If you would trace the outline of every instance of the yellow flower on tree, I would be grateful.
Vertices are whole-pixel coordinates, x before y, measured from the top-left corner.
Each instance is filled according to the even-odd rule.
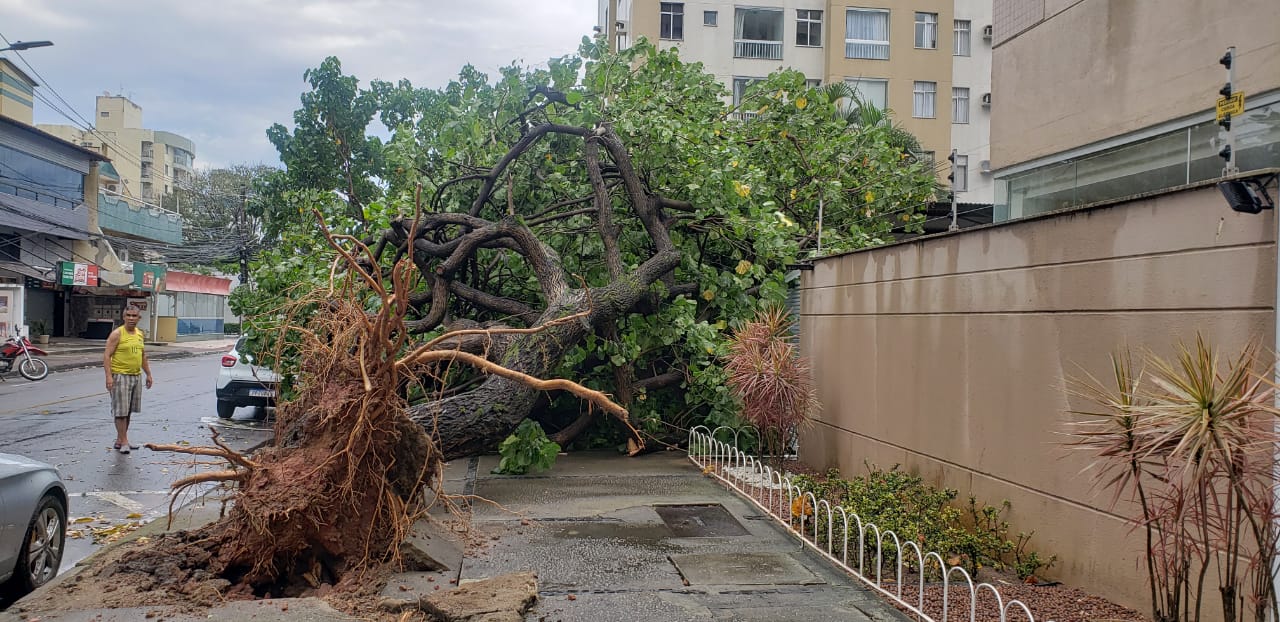
[[[798,109],[802,110],[806,108],[807,104],[807,98],[801,97],[796,100],[795,104]]]
[[[797,197],[797,190],[794,188],[790,190],[790,199],[794,201]]]
[[[875,195],[872,191],[868,190],[864,196],[865,201],[869,203],[875,201]]]
[[[735,272],[740,275],[745,275],[749,271],[752,266],[751,262],[744,259],[739,261],[736,267]]]
[[[751,191],[751,186],[748,184],[744,184],[736,180],[734,182],[734,185],[735,192],[740,196],[744,198],[748,197]]]
[[[715,292],[709,289],[702,292],[702,296],[707,302],[714,300],[715,296]]]

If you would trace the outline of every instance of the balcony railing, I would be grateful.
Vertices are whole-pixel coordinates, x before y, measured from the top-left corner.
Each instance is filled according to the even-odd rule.
[[[737,39],[734,43],[734,57],[740,58],[779,60],[783,59],[783,49],[782,42],[778,41],[769,41],[745,40]]]
[[[129,201],[119,194],[101,191],[98,197],[98,224],[101,229],[116,233],[172,244],[180,244],[182,240],[182,221],[178,214],[148,203],[139,203],[136,199]],[[148,199],[147,193],[143,192],[144,200]]]

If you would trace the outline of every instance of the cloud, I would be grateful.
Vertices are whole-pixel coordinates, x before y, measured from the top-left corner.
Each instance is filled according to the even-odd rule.
[[[344,72],[367,81],[408,79],[417,87],[441,87],[467,62],[490,74],[512,61],[543,66],[548,58],[575,52],[582,36],[590,33],[597,14],[597,0],[340,0],[223,0],[217,3],[138,0],[122,3],[103,3],[90,0],[0,0],[0,33],[10,40],[52,39],[56,46],[26,51],[21,56],[43,76],[41,91],[60,107],[55,91],[85,118],[92,118],[95,95],[105,92],[127,95],[144,110],[144,126],[184,135],[196,142],[198,166],[279,161],[264,132],[273,123],[291,124],[301,93],[308,88],[301,75],[331,54],[342,59]],[[37,101],[35,117],[39,123],[71,123],[55,110]]]

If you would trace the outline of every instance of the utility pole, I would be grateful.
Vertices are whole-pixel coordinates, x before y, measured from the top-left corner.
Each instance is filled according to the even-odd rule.
[[[951,164],[951,171],[948,177],[950,187],[951,203],[951,222],[947,231],[959,231],[957,219],[957,201],[955,185],[956,162],[958,153],[957,149],[953,148],[948,158]]]
[[[241,204],[237,212],[237,229],[239,236],[240,283],[247,286],[249,282],[248,261],[249,257],[248,248],[247,221],[247,187],[242,187],[241,192]]]

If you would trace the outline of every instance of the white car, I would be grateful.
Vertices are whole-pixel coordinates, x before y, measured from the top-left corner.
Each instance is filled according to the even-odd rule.
[[[56,469],[50,465],[16,455],[0,453],[0,595],[17,598],[50,581],[58,572],[64,550],[67,512],[67,492]]]
[[[242,351],[247,337],[240,337],[233,348],[221,357],[221,365],[215,387],[215,391],[218,417],[225,419],[231,418],[237,407],[255,407],[261,409],[268,407],[274,407],[277,394],[278,375],[268,367],[256,365],[252,354],[247,354]]]

